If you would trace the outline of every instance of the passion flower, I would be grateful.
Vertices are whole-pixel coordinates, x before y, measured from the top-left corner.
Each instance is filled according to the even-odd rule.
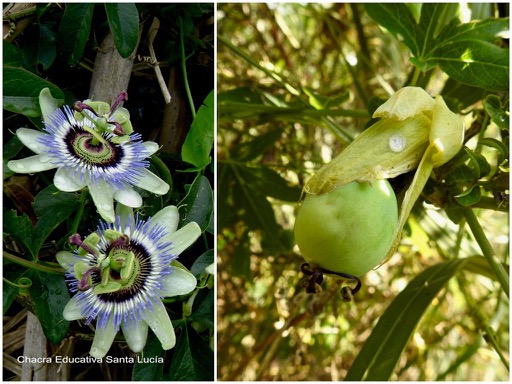
[[[150,219],[143,221],[134,216],[130,208],[122,207],[125,212],[118,214],[114,223],[100,222],[98,229],[82,240],[78,234],[71,236],[70,242],[79,246],[74,253],[64,251],[57,254],[57,260],[67,271],[67,277],[71,291],[77,293],[66,305],[63,315],[67,321],[85,319],[86,325],[96,319],[96,331],[90,352],[92,357],[101,358],[106,355],[119,329],[121,329],[128,345],[135,352],[140,352],[145,346],[149,326],[161,342],[163,349],[172,349],[176,341],[173,326],[161,298],[187,294],[194,290],[197,282],[194,276],[176,261],[177,256],[194,242],[202,233],[197,223],[192,222],[177,230],[179,218],[177,207],[171,206],[163,209]]]
[[[38,155],[22,159],[9,161],[7,165],[11,170],[20,173],[33,173],[57,168],[54,178],[54,184],[61,191],[74,192],[87,187],[102,218],[109,222],[114,222],[114,200],[131,207],[141,207],[143,198],[133,188],[137,187],[161,195],[167,193],[170,188],[168,184],[148,170],[149,164],[148,158],[158,150],[158,145],[153,142],[142,142],[140,134],[124,134],[132,126],[126,122],[126,112],[117,115],[112,111],[112,118],[122,117],[122,121],[107,120],[101,116],[97,116],[89,110],[82,109],[82,118],[77,118],[76,114],[67,106],[57,110],[48,88],[44,89],[39,97],[45,125],[44,132],[20,127],[15,133],[21,142]],[[118,103],[112,107],[117,108]]]
[[[320,195],[307,195],[299,209],[295,222],[294,231],[295,239],[303,257],[310,265],[309,270],[302,268],[306,274],[313,275],[316,268],[325,273],[332,273],[355,279],[379,265],[386,255],[393,241],[395,228],[398,220],[397,200],[391,187],[386,180],[376,180],[372,182],[352,182]],[[322,283],[315,275],[312,283]]]

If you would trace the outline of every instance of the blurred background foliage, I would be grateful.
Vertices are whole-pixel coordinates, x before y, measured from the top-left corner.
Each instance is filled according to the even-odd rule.
[[[391,375],[379,379],[406,380],[507,380],[509,352],[509,302],[484,258],[463,218],[463,212],[474,211],[499,261],[508,269],[508,112],[501,105],[508,105],[508,68],[505,81],[492,71],[487,87],[468,80],[464,85],[450,77],[435,63],[421,72],[410,63],[411,50],[373,20],[364,4],[278,4],[218,4],[218,234],[218,379],[223,380],[343,380],[384,312],[415,278],[430,267],[471,256],[463,270],[451,273],[423,314],[415,330],[405,336],[407,342]],[[466,152],[457,157],[457,167],[451,161],[452,191],[441,190],[430,181],[407,223],[399,250],[386,264],[362,277],[363,287],[350,304],[342,301],[339,292],[341,281],[327,277],[320,295],[307,295],[301,285],[300,256],[293,240],[293,223],[304,182],[323,164],[330,161],[369,124],[371,112],[400,87],[413,84],[425,88],[431,95],[442,94],[450,108],[464,117],[467,129]],[[507,26],[508,4],[449,4],[435,20],[440,28],[457,16],[463,24],[471,20],[502,20]],[[416,21],[420,19],[422,4],[406,5]],[[380,364],[367,351],[363,369]],[[407,175],[391,182],[396,189],[407,182]],[[496,46],[508,49],[508,39],[495,39]],[[471,191],[455,202],[456,191]],[[385,361],[386,350],[373,353]],[[381,329],[374,336],[392,337]],[[496,146],[478,144],[484,138]]]

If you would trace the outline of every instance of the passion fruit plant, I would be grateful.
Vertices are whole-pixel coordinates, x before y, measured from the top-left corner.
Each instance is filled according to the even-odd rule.
[[[509,280],[508,271],[509,121],[509,93],[508,8],[498,4],[331,4],[227,5],[218,5],[219,72],[218,117],[219,220],[218,351],[219,378],[231,380],[505,380],[509,377]],[[233,354],[247,357],[233,362]]]
[[[213,167],[211,153],[213,142],[213,81],[212,6],[201,4],[37,4],[13,3],[4,7],[3,116],[4,164],[3,259],[4,377],[21,380],[213,380],[214,309],[213,206]]]

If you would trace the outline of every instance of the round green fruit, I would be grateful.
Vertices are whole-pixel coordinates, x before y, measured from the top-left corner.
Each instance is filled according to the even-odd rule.
[[[380,264],[387,254],[394,239],[394,233],[398,220],[398,213],[396,197],[389,183],[385,180],[376,180],[371,183],[367,182],[352,182],[320,195],[307,195],[298,212],[295,223],[294,232],[296,241],[305,260],[313,266],[317,266],[333,272],[348,274],[358,277],[366,273]]]

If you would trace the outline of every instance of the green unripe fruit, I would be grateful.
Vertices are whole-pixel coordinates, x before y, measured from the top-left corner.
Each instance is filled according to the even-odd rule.
[[[318,266],[333,272],[349,274],[358,277],[366,273],[381,263],[391,246],[394,239],[394,233],[398,220],[398,211],[396,197],[389,183],[385,180],[376,180],[371,183],[365,182],[361,183],[352,182],[320,195],[307,195],[297,214],[294,231],[296,241],[305,260],[313,266]]]

